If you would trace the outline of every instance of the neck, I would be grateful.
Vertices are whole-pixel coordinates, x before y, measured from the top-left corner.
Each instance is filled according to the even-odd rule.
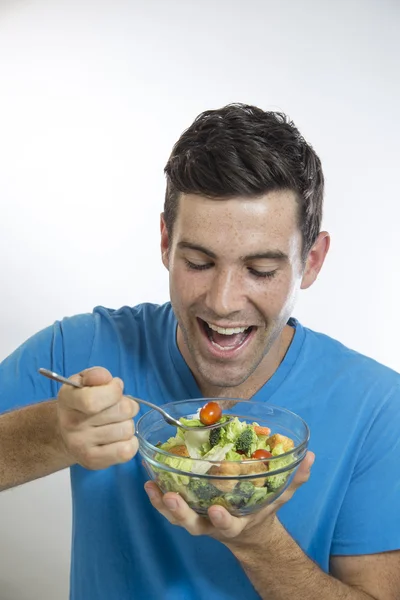
[[[232,397],[246,399],[250,399],[273,375],[278,368],[284,358],[293,338],[295,329],[287,324],[280,335],[275,341],[266,355],[251,376],[238,386],[232,387],[220,387],[211,385],[201,377],[194,367],[192,360],[183,338],[180,328],[178,326],[177,339],[177,343],[183,357],[191,370],[204,397],[212,398],[223,397]]]

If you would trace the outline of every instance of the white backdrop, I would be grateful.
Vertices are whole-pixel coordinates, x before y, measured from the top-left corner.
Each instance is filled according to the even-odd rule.
[[[400,326],[396,310],[400,259],[398,225],[400,218],[398,176],[400,126],[397,114],[400,103],[399,54],[400,4],[395,0],[302,0],[259,1],[209,0],[146,0],[0,0],[0,360],[35,331],[66,315],[88,311],[98,304],[114,307],[146,301],[164,302],[168,297],[167,275],[159,258],[158,225],[164,191],[163,167],[174,141],[199,112],[237,100],[287,112],[322,158],[327,184],[324,226],[333,234],[331,252],[319,280],[309,291],[303,292],[295,315],[306,325],[326,333],[398,370]],[[67,472],[0,494],[0,600],[67,600],[71,517]]]

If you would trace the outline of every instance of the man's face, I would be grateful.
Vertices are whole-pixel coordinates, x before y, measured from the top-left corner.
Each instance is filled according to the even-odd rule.
[[[303,267],[301,258],[302,238],[298,226],[297,205],[293,191],[281,191],[269,193],[259,198],[218,200],[192,195],[181,195],[172,241],[168,239],[166,228],[162,222],[162,240],[163,260],[169,271],[171,303],[188,351],[189,365],[196,375],[209,385],[230,388],[240,385],[255,371],[283,330],[291,313],[302,281]]]

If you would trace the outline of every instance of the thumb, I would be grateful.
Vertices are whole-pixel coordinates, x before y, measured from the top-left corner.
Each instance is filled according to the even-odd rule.
[[[86,369],[82,371],[77,375],[71,378],[79,383],[83,386],[98,386],[107,384],[112,381],[113,378],[110,372],[106,369],[102,367],[91,367],[93,368]]]
[[[297,471],[294,476],[292,484],[295,489],[299,488],[303,483],[307,482],[310,476],[311,468],[315,460],[315,454],[309,450],[306,455],[300,464]]]

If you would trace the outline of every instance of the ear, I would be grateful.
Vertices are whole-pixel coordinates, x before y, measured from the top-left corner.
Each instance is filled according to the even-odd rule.
[[[328,232],[321,232],[318,236],[316,241],[310,251],[307,258],[301,285],[301,289],[307,289],[314,283],[323,265],[330,246],[330,237]]]
[[[165,267],[169,270],[169,237],[167,229],[164,218],[163,212],[160,217],[160,222],[161,244],[161,253],[162,261]]]

